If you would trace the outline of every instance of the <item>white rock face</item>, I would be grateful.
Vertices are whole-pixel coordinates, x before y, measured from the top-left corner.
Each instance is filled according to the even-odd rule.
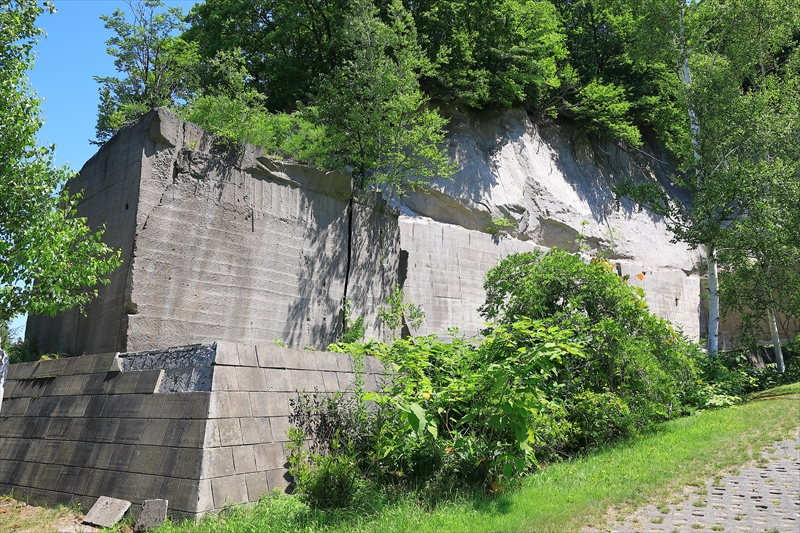
[[[558,247],[577,252],[580,233],[587,256],[601,252],[618,264],[618,271],[629,276],[632,283],[644,286],[651,309],[660,316],[675,321],[693,338],[699,335],[699,279],[694,270],[702,256],[681,243],[673,243],[662,219],[647,211],[640,211],[629,201],[623,200],[618,207],[611,187],[623,178],[655,179],[673,195],[685,200],[685,196],[668,180],[671,170],[664,154],[645,145],[641,150],[623,150],[612,143],[591,141],[570,126],[551,124],[542,127],[534,125],[524,110],[501,110],[467,114],[453,112],[450,124],[449,149],[460,167],[453,181],[437,180],[429,194],[411,192],[401,201],[401,248],[408,253],[406,294],[426,310],[427,321],[417,333],[442,333],[445,326],[458,325],[466,335],[477,332],[484,324],[475,310],[483,301],[482,281],[484,273],[509,253],[540,247]],[[503,218],[515,223],[504,235],[487,235],[492,220]]]
[[[437,180],[430,194],[411,192],[402,202],[412,213],[472,230],[485,231],[493,219],[506,218],[516,222],[516,228],[508,232],[514,237],[548,247],[556,246],[576,250],[575,237],[582,232],[589,252],[604,251],[611,258],[630,259],[652,268],[673,268],[692,271],[701,256],[682,244],[673,244],[662,220],[647,211],[638,211],[631,202],[623,200],[617,209],[611,186],[626,177],[655,179],[680,198],[682,194],[668,180],[670,167],[663,162],[667,157],[647,147],[632,155],[611,143],[591,142],[578,131],[563,125],[535,126],[523,110],[515,109],[468,114],[454,113],[450,123],[449,146],[460,168],[453,181]]]

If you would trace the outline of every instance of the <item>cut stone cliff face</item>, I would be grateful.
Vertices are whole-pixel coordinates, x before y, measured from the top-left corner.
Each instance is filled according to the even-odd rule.
[[[699,279],[692,273],[698,254],[671,242],[663,222],[623,201],[617,211],[611,190],[614,181],[626,177],[656,179],[669,188],[663,155],[653,150],[629,153],[610,143],[589,142],[582,134],[562,125],[534,126],[523,110],[490,111],[471,115],[453,113],[447,144],[460,168],[453,182],[437,181],[428,193],[411,193],[395,209],[378,198],[354,194],[349,175],[274,161],[255,146],[226,150],[212,135],[164,110],[155,110],[116,135],[84,167],[69,187],[85,193],[78,212],[94,227],[106,226],[105,241],[122,251],[124,262],[83,315],[74,310],[52,317],[29,317],[28,332],[44,350],[75,354],[138,351],[215,341],[265,345],[278,339],[292,347],[325,347],[340,334],[343,299],[352,301],[351,317],[364,317],[369,337],[385,339],[388,333],[376,320],[377,311],[398,281],[410,299],[423,307],[427,320],[416,333],[444,334],[453,325],[469,336],[485,326],[477,311],[484,299],[482,285],[485,272],[510,253],[554,246],[575,250],[579,232],[590,253],[603,250],[617,265],[617,271],[645,288],[652,311],[679,324],[690,337],[699,334]],[[505,233],[487,233],[491,222],[504,217],[514,223]]]
[[[560,124],[534,125],[523,109],[466,113],[452,112],[447,147],[460,168],[452,181],[437,180],[427,192],[410,192],[400,203],[401,248],[408,251],[406,294],[426,310],[426,322],[416,333],[439,333],[442,327],[458,325],[465,334],[474,334],[484,326],[476,310],[484,301],[483,274],[509,253],[556,246],[577,252],[580,234],[586,255],[601,253],[617,264],[617,271],[645,289],[649,305],[655,313],[682,326],[684,333],[696,338],[699,334],[699,280],[694,269],[701,256],[683,244],[674,244],[663,220],[623,199],[618,207],[611,187],[621,179],[656,180],[674,196],[687,202],[687,197],[668,180],[673,169],[666,163],[666,155],[647,145],[640,150],[624,150],[610,142],[592,141],[571,126]],[[492,220],[507,219],[513,226],[490,236]]]

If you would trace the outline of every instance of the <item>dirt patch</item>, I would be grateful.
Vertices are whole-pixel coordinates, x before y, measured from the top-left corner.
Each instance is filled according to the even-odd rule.
[[[30,505],[7,496],[0,496],[0,531],[8,533],[55,533],[62,529],[76,526],[80,524],[84,517],[83,513],[78,510],[67,507],[48,508]]]

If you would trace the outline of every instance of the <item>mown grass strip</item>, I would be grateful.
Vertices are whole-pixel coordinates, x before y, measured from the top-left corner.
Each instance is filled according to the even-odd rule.
[[[232,532],[370,532],[383,533],[406,532],[504,532],[566,533],[579,531],[583,526],[601,524],[608,509],[617,506],[622,514],[650,500],[658,502],[685,485],[701,483],[724,469],[744,464],[756,456],[761,448],[790,435],[800,424],[800,384],[793,384],[762,393],[746,404],[716,411],[708,411],[663,424],[655,434],[617,444],[574,461],[551,465],[525,479],[520,486],[495,497],[462,497],[429,510],[417,504],[411,497],[393,502],[376,500],[377,512],[368,515],[342,512],[313,512],[293,497],[272,495],[253,507],[240,507],[220,516],[209,517],[199,524],[166,524],[157,533]]]

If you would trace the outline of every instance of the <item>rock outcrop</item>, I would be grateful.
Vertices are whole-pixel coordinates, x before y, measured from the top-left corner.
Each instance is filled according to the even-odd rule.
[[[325,347],[340,334],[343,299],[352,301],[351,317],[364,317],[369,337],[384,338],[387,333],[376,320],[377,311],[398,281],[410,299],[424,308],[427,322],[416,332],[442,334],[453,325],[469,336],[484,327],[476,309],[484,302],[482,283],[486,271],[509,253],[554,245],[577,251],[580,234],[587,255],[601,250],[617,264],[617,270],[645,288],[652,311],[681,325],[689,336],[699,335],[699,280],[694,271],[698,253],[671,242],[662,220],[623,201],[617,210],[611,187],[619,178],[657,179],[676,195],[663,154],[651,148],[627,152],[610,143],[593,142],[566,125],[535,126],[523,110],[489,111],[472,114],[453,113],[447,143],[460,169],[453,181],[436,181],[428,193],[411,193],[393,208],[374,196],[354,195],[349,175],[275,161],[253,146],[231,151],[204,130],[158,109],[117,134],[84,167],[69,188],[85,192],[78,212],[94,226],[106,225],[106,242],[121,250],[125,262],[82,315],[75,310],[52,317],[29,317],[28,332],[44,350],[76,354],[151,350],[212,340],[262,345],[278,339],[292,347]],[[504,229],[498,218],[511,223]]]
[[[438,180],[428,193],[410,191],[400,204],[401,249],[407,254],[406,294],[426,311],[427,320],[417,333],[439,333],[442,327],[456,325],[466,334],[475,333],[484,325],[476,310],[483,302],[483,274],[499,260],[512,252],[556,246],[577,252],[580,246],[587,255],[602,253],[617,264],[618,273],[630,275],[631,283],[644,286],[650,306],[655,313],[681,325],[686,335],[699,337],[700,282],[695,269],[701,255],[684,245],[672,243],[663,220],[649,212],[640,210],[624,199],[618,207],[611,187],[622,178],[655,180],[679,199],[689,201],[668,179],[672,169],[666,162],[666,155],[647,145],[642,150],[624,150],[613,143],[593,141],[569,125],[551,123],[543,126],[534,125],[524,110],[504,110],[465,114],[452,113],[448,146],[460,169],[452,181]],[[505,219],[513,225],[492,235],[486,232],[497,229],[497,219]]]

